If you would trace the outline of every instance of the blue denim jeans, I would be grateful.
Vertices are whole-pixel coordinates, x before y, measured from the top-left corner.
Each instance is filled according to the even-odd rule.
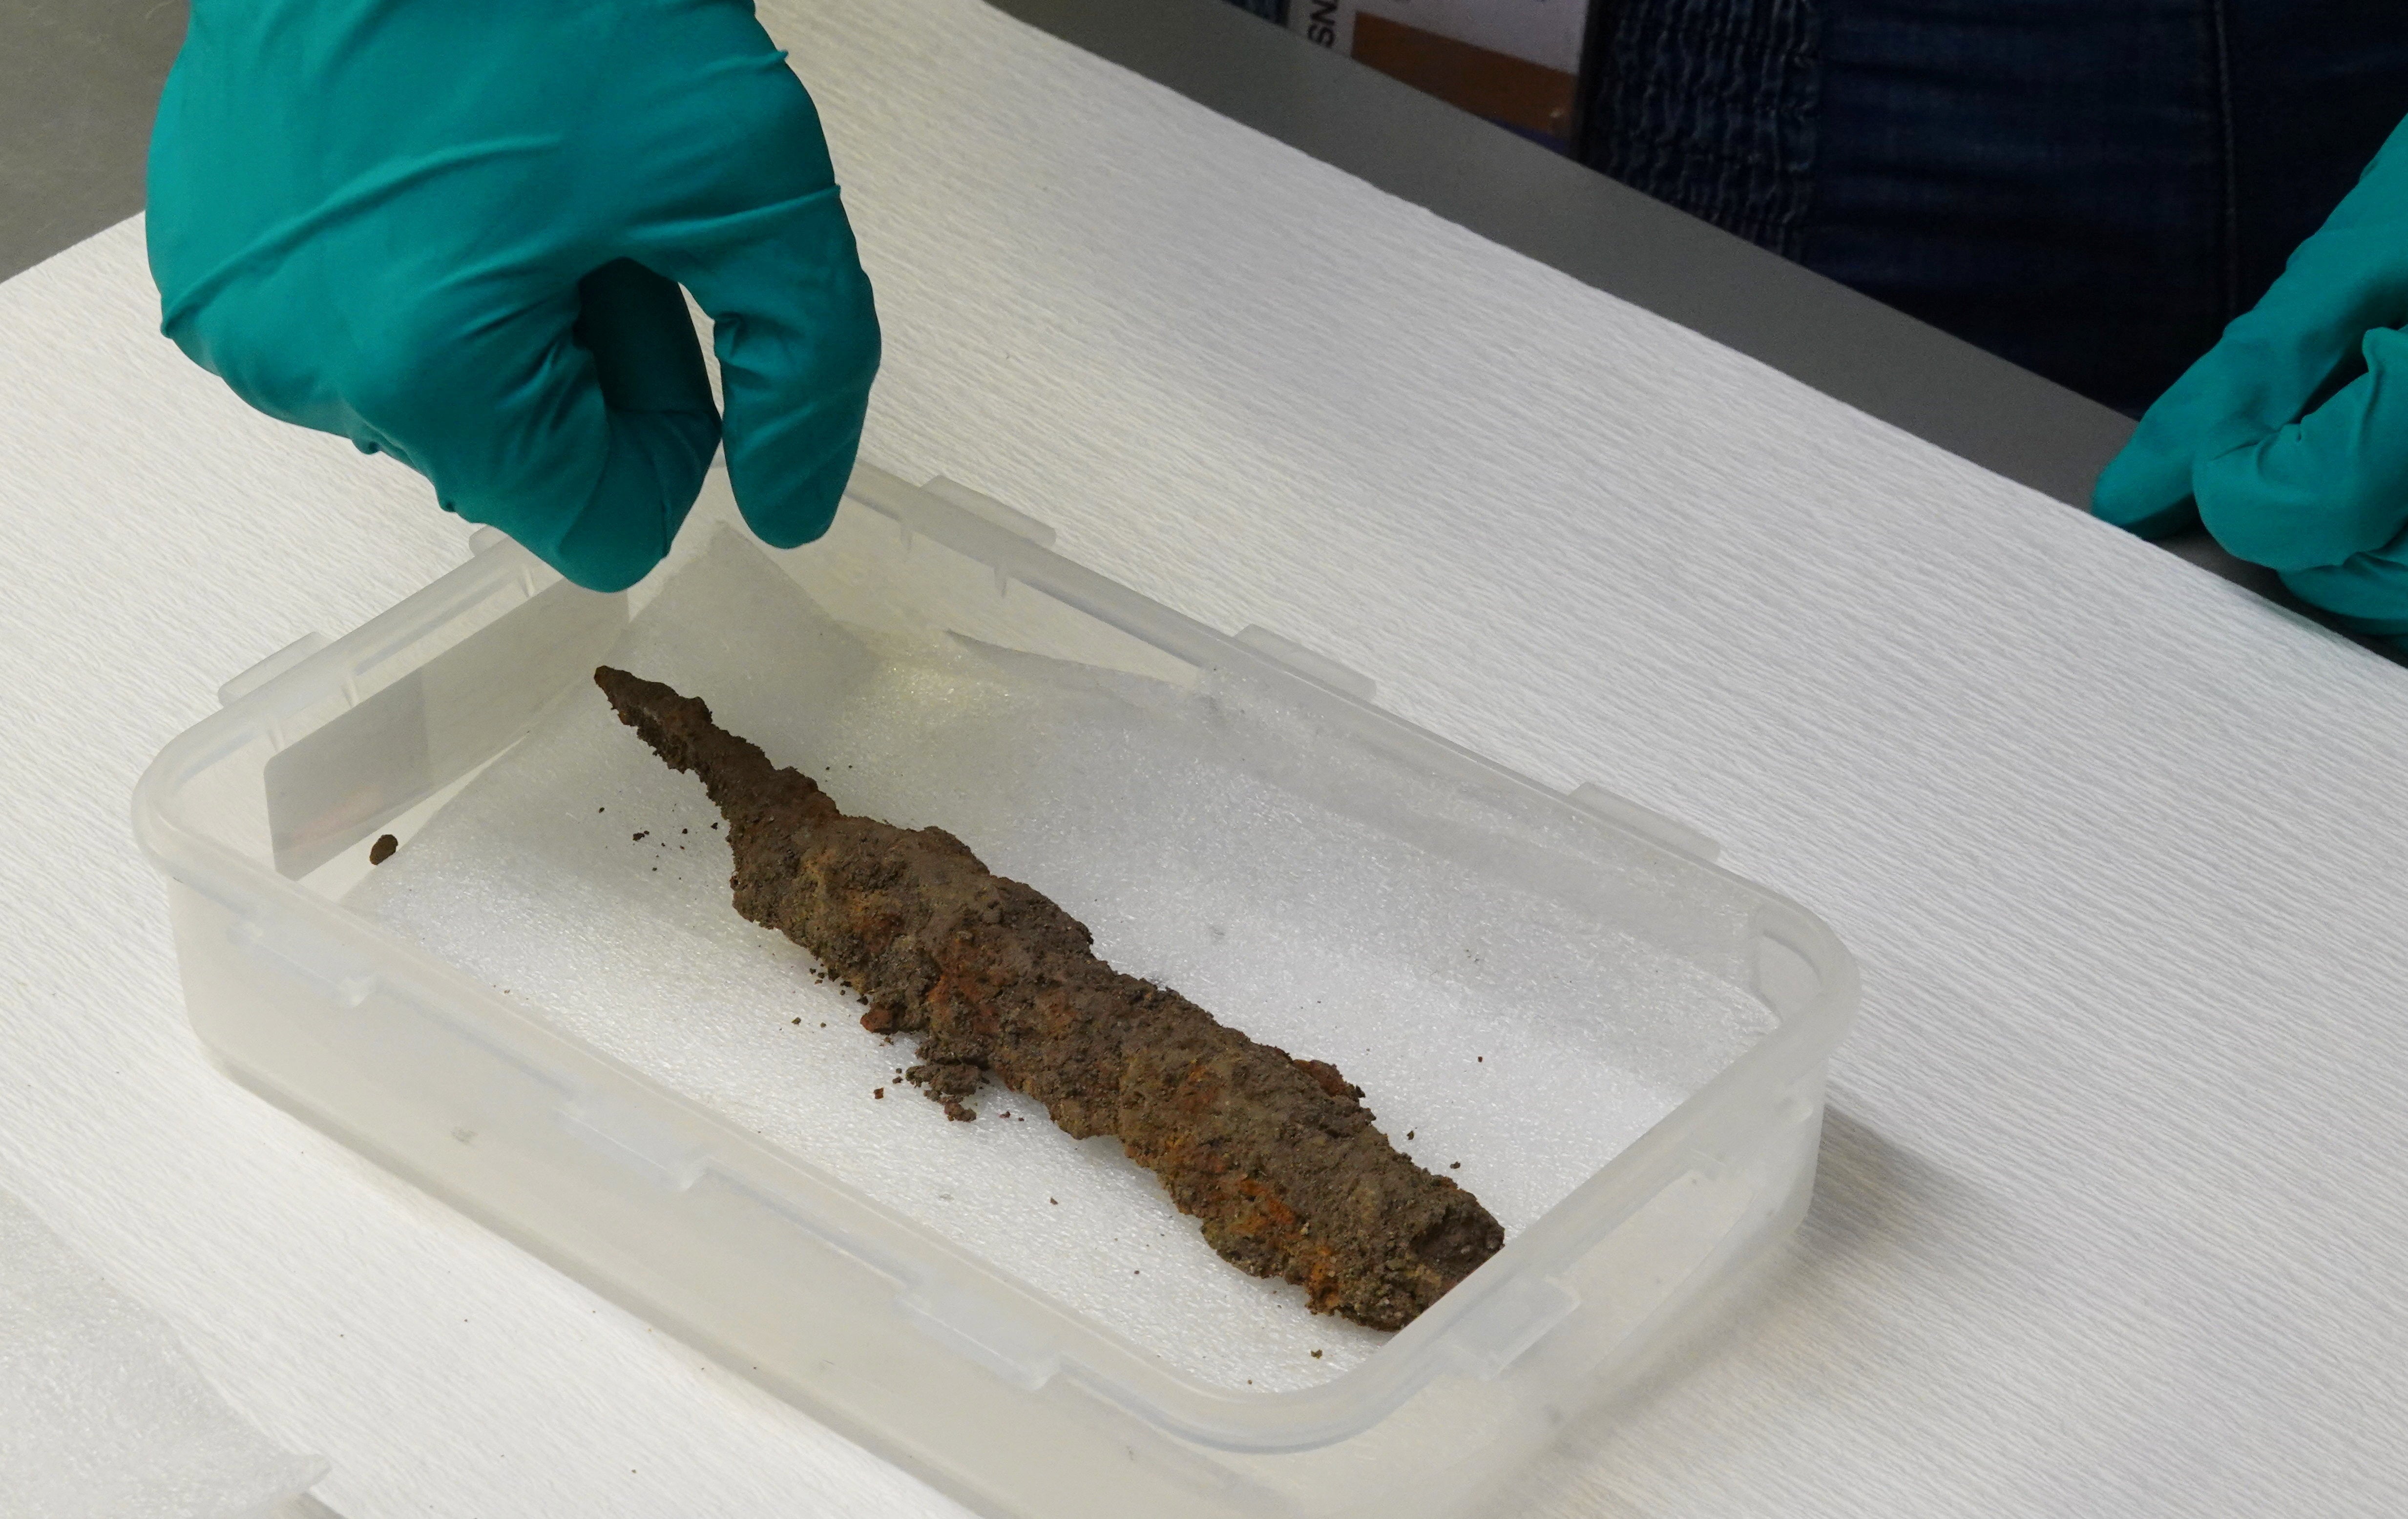
[[[2315,228],[2408,110],[2408,0],[1598,0],[1581,158],[1606,173],[2111,406],[2137,414],[2264,291],[2298,242]]]

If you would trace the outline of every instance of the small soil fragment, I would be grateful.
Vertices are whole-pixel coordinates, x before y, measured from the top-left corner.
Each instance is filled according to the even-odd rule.
[[[370,866],[379,866],[397,853],[398,843],[396,837],[391,834],[385,834],[379,837],[371,845],[368,855]]]
[[[1076,1138],[1109,1136],[1157,1177],[1222,1257],[1250,1272],[1303,1285],[1311,1307],[1379,1329],[1399,1329],[1500,1248],[1503,1229],[1469,1192],[1397,1153],[1337,1068],[1252,1040],[1171,990],[1117,971],[1092,953],[1089,930],[1032,887],[990,873],[963,843],[938,828],[909,830],[842,812],[808,776],[773,766],[758,747],[716,726],[704,702],[607,666],[595,677],[619,714],[674,768],[696,772],[728,825],[737,910],[805,947],[868,1006],[861,1023],[872,1033],[918,1035],[920,1062],[905,1073],[957,1120],[974,1117],[967,1100],[988,1076],[1046,1106],[1057,1125]]]

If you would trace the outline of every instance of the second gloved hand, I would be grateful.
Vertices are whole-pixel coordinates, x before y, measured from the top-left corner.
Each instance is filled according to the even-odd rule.
[[[446,509],[502,528],[580,584],[611,590],[637,580],[661,558],[696,494],[722,430],[679,284],[710,315],[721,365],[728,468],[746,522],[767,541],[787,548],[824,533],[849,476],[880,351],[877,321],[813,105],[743,0],[605,0],[530,6],[467,0],[194,0],[188,39],[165,87],[151,147],[148,234],[166,335],[260,410],[392,454],[427,477]]]
[[[2092,509],[2102,518],[2151,537],[2201,524],[2234,556],[2276,569],[2296,595],[2364,632],[2408,636],[2408,337],[2398,329],[2408,321],[2408,126],[2401,127],[2320,230],[2299,248],[2263,299],[2149,409],[2128,447],[2101,473]]]

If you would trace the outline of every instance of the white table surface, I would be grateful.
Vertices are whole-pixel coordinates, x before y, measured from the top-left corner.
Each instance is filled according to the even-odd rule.
[[[1819,1195],[1799,1240],[1641,1387],[1590,1414],[1498,1510],[1534,1516],[2395,1515],[2408,1488],[2408,1232],[2401,907],[2408,902],[2408,674],[2206,575],[964,0],[790,0],[766,8],[825,112],[890,337],[867,448],[900,473],[948,473],[1054,523],[1068,553],[1221,627],[1260,621],[1375,677],[1395,709],[1554,782],[1596,780],[1722,838],[1727,862],[1822,910],[1863,960],[1865,1010],[1836,1061]],[[351,1517],[951,1513],[958,1508],[233,1086],[205,1064],[183,1019],[157,882],[130,844],[126,798],[139,769],[231,674],[309,628],[344,631],[459,561],[465,535],[397,466],[252,417],[159,338],[135,222],[0,286],[0,1182],[178,1327],[227,1396],[280,1440],[334,1461],[322,1496]]]

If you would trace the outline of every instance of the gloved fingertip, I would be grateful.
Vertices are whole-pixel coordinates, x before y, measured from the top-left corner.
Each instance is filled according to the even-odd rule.
[[[753,533],[769,546],[787,551],[818,539],[828,531],[851,478],[858,444],[856,437],[822,464],[796,480],[768,488],[738,468],[733,480],[741,513]]]
[[[608,462],[588,500],[561,533],[547,545],[528,545],[566,578],[588,590],[619,592],[639,581],[666,558],[677,533],[696,500],[720,436],[716,416],[684,411],[614,415]]]
[[[624,591],[641,581],[666,555],[661,552],[629,552],[625,545],[615,545],[599,553],[566,552],[547,556],[547,561],[567,580],[588,591],[609,594]]]
[[[2285,572],[2356,566],[2387,580],[2396,573],[2386,559],[2408,525],[2408,356],[2386,340],[2370,334],[2364,347],[2371,365],[2305,417],[2265,434],[2201,456],[2194,472],[2195,491],[2206,527],[2235,556]]]
[[[622,591],[639,581],[666,556],[669,537],[654,525],[661,521],[657,503],[637,507],[612,502],[598,504],[549,543],[526,545],[566,578],[587,590],[607,593]]]
[[[2197,528],[2200,523],[2197,503],[2192,494],[2188,460],[2135,439],[2110,462],[2094,483],[2091,501],[2092,515],[2144,538],[2157,538]]]
[[[2395,641],[2408,639],[2408,563],[2390,551],[2356,555],[2339,565],[2283,573],[2280,578],[2286,590],[2351,632]]]

